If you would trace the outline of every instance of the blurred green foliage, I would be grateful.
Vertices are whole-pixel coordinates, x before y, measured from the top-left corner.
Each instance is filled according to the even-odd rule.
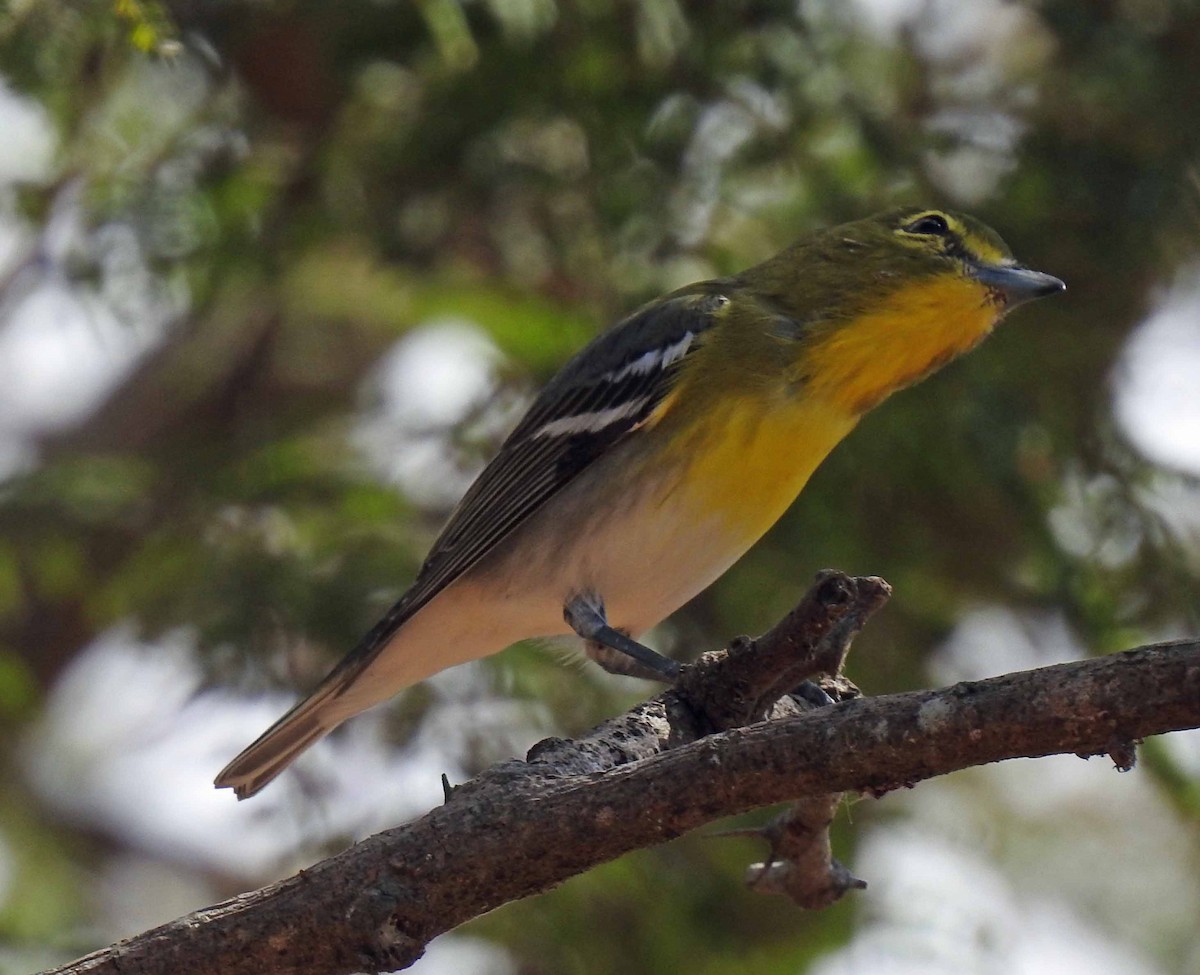
[[[192,627],[213,682],[252,686],[317,677],[409,582],[452,498],[408,497],[356,437],[363,416],[379,405],[376,365],[410,329],[449,318],[473,322],[499,350],[494,388],[459,421],[404,433],[440,442],[458,476],[477,469],[521,401],[593,333],[642,301],[687,281],[744,268],[810,229],[908,200],[966,207],[1002,231],[1024,262],[1067,279],[1068,296],[1022,312],[973,356],[881,408],[819,471],[797,507],[752,554],[676,619],[665,634],[689,654],[774,622],[823,565],[888,577],[898,595],[858,644],[850,672],[871,693],[926,684],[925,659],[971,605],[1057,610],[1096,653],[1195,623],[1199,546],[1147,499],[1168,488],[1195,498],[1189,476],[1147,465],[1111,419],[1112,370],[1131,331],[1196,260],[1200,214],[1195,165],[1200,155],[1200,8],[1189,2],[918,3],[893,29],[862,5],[823,0],[690,4],[669,0],[487,0],[100,3],[30,0],[0,12],[0,78],[43,111],[56,141],[50,164],[0,191],[0,215],[19,241],[0,283],[0,330],[40,287],[56,286],[154,341],[85,417],[31,434],[32,459],[0,481],[0,728],[28,734],[40,701],[76,654],[111,625],[133,619],[147,635]],[[798,970],[852,933],[853,904],[810,918],[741,891],[742,844],[689,840],[605,867],[547,897],[481,919],[474,930],[507,946],[523,972]],[[37,817],[35,796],[15,790],[0,819],[5,845],[27,851],[0,920],[0,939],[51,939],[87,917],[63,864],[103,860],[115,839]],[[553,729],[576,732],[621,704],[609,684],[522,647],[494,664],[507,692],[547,704]],[[1150,770],[1193,811],[1195,786],[1158,751]],[[1069,510],[1086,544],[1066,545],[1054,518]],[[4,750],[4,774],[18,777],[15,751]],[[421,714],[396,723],[411,735]]]

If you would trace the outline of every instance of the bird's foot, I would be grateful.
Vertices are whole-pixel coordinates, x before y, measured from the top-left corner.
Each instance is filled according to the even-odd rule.
[[[585,649],[589,657],[610,673],[652,679],[670,683],[674,682],[680,673],[680,665],[638,642],[626,634],[608,625],[602,599],[593,592],[574,595],[564,606],[564,619],[574,632],[585,640]]]

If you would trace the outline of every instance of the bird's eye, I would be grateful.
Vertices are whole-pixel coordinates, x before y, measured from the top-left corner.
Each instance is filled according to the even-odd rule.
[[[947,220],[939,214],[927,214],[907,225],[903,229],[910,233],[922,235],[946,236],[950,231]]]

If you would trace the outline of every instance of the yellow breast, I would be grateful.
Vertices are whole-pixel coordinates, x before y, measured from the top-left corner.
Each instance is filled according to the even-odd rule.
[[[806,351],[802,364],[808,394],[822,398],[850,413],[861,414],[874,407],[892,392],[911,384],[979,343],[990,331],[1001,313],[984,286],[956,273],[922,279],[893,292],[886,301],[823,335]]]
[[[675,397],[668,397],[647,425],[669,428],[670,449],[687,469],[668,501],[718,515],[747,547],[764,534],[789,506],[830,451],[853,429],[861,415],[894,391],[912,383],[950,359],[972,348],[988,334],[1000,314],[984,286],[957,273],[921,280],[895,290],[877,306],[810,339],[792,364],[772,379],[758,375],[745,391],[728,389],[719,405],[704,413],[675,409]]]
[[[761,401],[733,400],[704,420],[703,427],[694,431],[693,437],[680,439],[681,449],[690,452],[685,476],[677,481],[676,495],[665,500],[708,515],[727,529],[739,545],[748,548],[774,524],[795,499],[814,471],[835,445],[849,433],[859,419],[841,408],[810,397],[788,397],[782,392],[777,402],[764,411]]]

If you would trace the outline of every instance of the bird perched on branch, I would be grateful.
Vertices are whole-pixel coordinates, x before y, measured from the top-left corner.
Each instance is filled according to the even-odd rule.
[[[283,771],[301,752],[348,718],[447,667],[497,652],[520,639],[575,633],[584,638],[589,654],[610,671],[674,678],[679,666],[634,640],[717,579],[783,514],[823,459],[870,408],[977,345],[1006,313],[1021,304],[1065,289],[1060,279],[1018,265],[997,233],[965,214],[909,206],[816,233],[741,274],[686,286],[639,309],[582,350],[550,381],[453,512],[410,589],[307,698],[287,713],[219,773],[215,784],[248,798]]]

